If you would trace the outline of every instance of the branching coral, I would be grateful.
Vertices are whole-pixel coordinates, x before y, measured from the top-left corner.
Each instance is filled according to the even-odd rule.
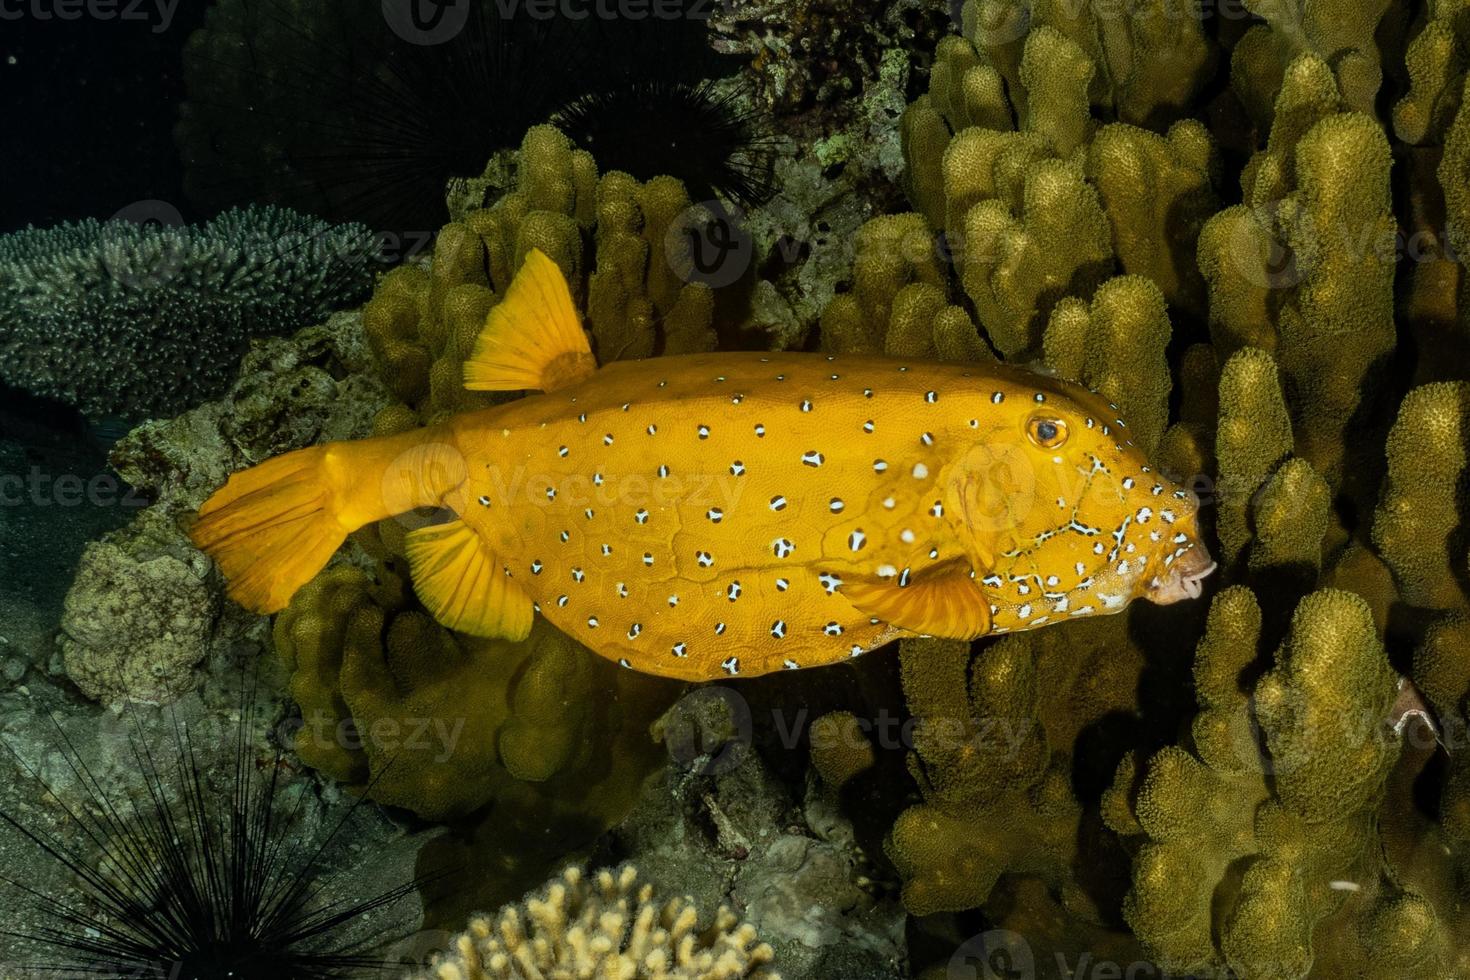
[[[250,208],[227,213],[196,227],[150,226],[123,219],[79,223],[0,236],[0,380],[91,413],[137,419],[151,414],[172,415],[224,393],[251,338],[292,332],[364,297],[372,283],[378,245],[363,226],[332,226],[277,208]]]
[[[1249,344],[1272,352],[1280,361],[1302,455],[1335,487],[1344,479],[1344,433],[1395,344],[1393,305],[1395,222],[1390,210],[1389,146],[1381,128],[1370,115],[1338,111],[1337,89],[1327,64],[1305,56],[1288,65],[1268,146],[1248,164],[1242,183],[1247,203],[1221,212],[1207,223],[1200,237],[1200,264],[1211,287],[1211,318],[1216,347],[1228,351]]]
[[[1408,143],[1417,144],[1442,141],[1461,104],[1465,72],[1470,63],[1470,24],[1466,17],[1467,8],[1463,0],[1433,0],[1428,5],[1427,14],[1418,32],[1408,45],[1404,58],[1411,88],[1393,107],[1393,120],[1396,136]]]
[[[544,783],[557,777],[591,783],[609,766],[608,749],[633,766],[651,753],[638,751],[639,727],[649,724],[663,704],[661,684],[621,676],[583,649],[543,623],[524,644],[479,640],[447,632],[408,600],[405,583],[384,565],[375,582],[354,567],[342,566],[320,575],[275,623],[275,647],[291,673],[290,688],[303,713],[294,746],[305,762],[350,785],[366,786],[373,799],[436,819],[465,815],[506,793],[513,782]],[[619,691],[623,706],[617,717],[596,708],[595,692]]]
[[[1152,280],[1131,276],[1111,279],[1097,290],[1090,305],[1072,297],[1055,305],[1043,339],[1046,363],[1062,376],[1088,386],[1119,406],[1122,415],[1126,417],[1136,443],[1151,452],[1158,444],[1168,420],[1168,402],[1173,383],[1164,351],[1172,333],[1162,294]]]
[[[1068,624],[1064,629],[1008,637],[973,654],[965,643],[906,640],[900,651],[905,697],[916,718],[910,767],[923,792],[925,801],[900,813],[884,846],[904,879],[904,903],[915,915],[962,909],[986,904],[1002,875],[1036,875],[1055,891],[1063,908],[1085,922],[1105,921],[1112,913],[1097,905],[1099,897],[1121,893],[1122,852],[1093,854],[1089,867],[1075,867],[1072,855],[1079,839],[1095,839],[1098,819],[1084,810],[1072,772],[1073,756],[1085,731],[1115,712],[1128,712],[1144,664],[1145,652],[1127,642],[1123,623],[1100,620]]]
[[[689,898],[656,902],[653,885],[640,882],[635,868],[626,866],[588,876],[570,867],[539,895],[528,897],[523,904],[507,906],[495,917],[476,917],[445,953],[438,955],[421,980],[483,980],[524,977],[644,977],[653,980],[737,980],[741,978],[780,979],[770,968],[773,950],[760,942],[756,930],[723,907],[706,923]]]
[[[991,356],[972,319],[962,306],[950,304],[931,234],[918,214],[875,219],[862,228],[857,238],[852,291],[838,295],[821,316],[823,349],[850,354],[880,354],[944,360],[984,360]]]

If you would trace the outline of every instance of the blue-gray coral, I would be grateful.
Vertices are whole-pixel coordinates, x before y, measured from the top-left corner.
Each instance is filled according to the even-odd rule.
[[[121,219],[82,222],[0,236],[0,382],[75,406],[88,414],[133,418],[174,414],[222,393],[235,373],[237,362],[252,337],[284,334],[325,318],[330,313],[362,299],[372,284],[378,246],[366,227],[332,225],[277,207],[254,207],[229,211],[200,226],[152,226]]]

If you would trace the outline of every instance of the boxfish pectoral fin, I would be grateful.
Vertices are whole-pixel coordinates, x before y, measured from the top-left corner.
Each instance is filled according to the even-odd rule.
[[[989,633],[991,625],[989,599],[963,564],[954,563],[945,567],[932,570],[903,585],[897,579],[844,583],[841,591],[855,607],[894,626],[917,634],[947,639],[972,640]]]
[[[521,641],[529,635],[534,617],[533,601],[505,573],[503,566],[480,535],[461,520],[422,528],[407,534],[406,549],[415,590],[428,610],[442,624],[454,630],[476,636]]]
[[[542,252],[532,248],[501,301],[491,309],[470,358],[464,363],[464,380],[466,389],[492,391],[554,391],[587,379],[598,368],[562,270]]]

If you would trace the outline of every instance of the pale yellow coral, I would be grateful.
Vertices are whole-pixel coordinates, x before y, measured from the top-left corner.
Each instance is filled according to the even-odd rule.
[[[770,965],[775,957],[770,946],[760,942],[756,929],[722,906],[710,922],[702,922],[699,911],[688,897],[657,902],[652,885],[638,881],[638,871],[627,865],[588,876],[576,867],[568,868],[542,891],[518,905],[505,906],[495,917],[477,916],[418,977],[422,980],[516,980],[520,978],[611,980],[735,980],[742,978],[780,980]]]

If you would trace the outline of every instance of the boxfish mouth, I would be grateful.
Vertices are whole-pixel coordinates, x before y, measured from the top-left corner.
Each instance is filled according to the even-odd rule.
[[[1147,598],[1158,604],[1168,604],[1180,601],[1199,598],[1203,591],[1203,581],[1218,568],[1203,544],[1195,540],[1192,547],[1179,556],[1167,573],[1153,578],[1148,585]]]

